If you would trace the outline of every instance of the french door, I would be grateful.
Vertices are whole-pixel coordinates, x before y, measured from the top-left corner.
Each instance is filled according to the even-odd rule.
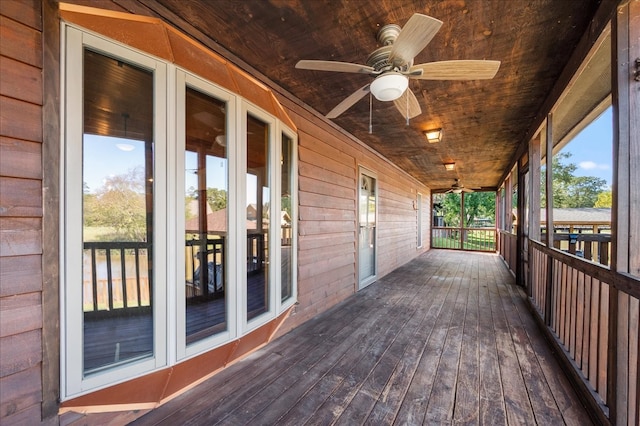
[[[377,220],[377,180],[375,174],[362,168],[359,175],[359,192],[358,215],[359,220],[358,229],[358,237],[359,241],[358,250],[359,290],[376,281],[377,267],[376,257],[377,253],[377,240],[376,236]]]

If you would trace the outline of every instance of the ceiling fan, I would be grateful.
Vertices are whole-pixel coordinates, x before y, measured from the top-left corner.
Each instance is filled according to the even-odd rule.
[[[444,193],[452,193],[459,194],[463,192],[465,192],[470,193],[475,191],[473,189],[465,188],[463,184],[460,181],[460,179],[455,179],[455,181],[451,188]]]
[[[299,69],[367,74],[376,78],[372,82],[365,85],[346,98],[329,112],[326,117],[332,119],[340,115],[369,93],[381,101],[393,101],[397,109],[408,119],[421,114],[421,109],[418,100],[411,90],[407,90],[409,79],[436,80],[463,80],[490,79],[494,77],[500,66],[500,61],[484,60],[453,60],[432,62],[415,65],[413,63],[414,57],[424,49],[441,27],[442,21],[426,15],[415,13],[402,28],[395,24],[386,25],[378,31],[377,40],[382,46],[371,53],[366,61],[366,65],[344,62],[317,60],[300,60],[295,67]]]

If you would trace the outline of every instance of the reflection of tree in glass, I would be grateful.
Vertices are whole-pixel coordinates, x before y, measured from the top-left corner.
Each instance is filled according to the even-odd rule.
[[[95,227],[106,228],[106,232],[102,233],[94,239],[104,241],[146,241],[147,236],[144,169],[140,166],[120,175],[107,177],[103,185],[93,194],[84,191],[84,222],[85,234],[89,228]]]
[[[216,188],[207,188],[207,201],[212,211],[216,211],[224,209],[227,207],[227,193],[225,190]],[[187,192],[187,196],[189,199],[196,200],[198,199],[198,191],[196,188],[190,187]]]
[[[291,213],[291,199],[290,195],[286,194],[288,195],[283,195],[281,198],[281,210],[282,212],[286,212],[290,217]]]

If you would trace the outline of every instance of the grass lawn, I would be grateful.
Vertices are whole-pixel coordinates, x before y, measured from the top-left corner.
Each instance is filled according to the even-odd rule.
[[[467,230],[467,238],[464,242],[463,249],[468,250],[495,251],[495,232],[484,230]],[[432,237],[432,248],[443,248],[460,249],[461,245],[460,232],[457,230],[447,230],[446,236],[436,236]]]

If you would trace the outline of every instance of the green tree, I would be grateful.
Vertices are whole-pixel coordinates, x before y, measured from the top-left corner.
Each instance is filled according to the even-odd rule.
[[[472,193],[465,193],[464,198],[464,214],[461,214],[461,194],[449,193],[444,195],[436,208],[437,214],[444,217],[445,226],[454,227],[460,227],[462,218],[462,227],[470,227],[477,218],[488,218],[495,224],[495,193],[491,192],[474,192]]]
[[[480,218],[489,219],[491,224],[495,224],[495,193],[491,192],[476,192],[464,194],[464,226],[468,228],[473,226],[475,220]]]
[[[612,206],[612,191],[610,190],[605,190],[607,191],[600,192],[597,197],[597,199],[594,205],[594,207],[599,208],[611,208]]]
[[[578,167],[573,163],[565,162],[573,155],[569,152],[561,152],[553,156],[552,164],[553,172],[553,204],[554,208],[579,208],[594,207],[599,195],[606,187],[606,180],[591,176],[575,176],[574,174]],[[543,208],[546,204],[545,200],[546,188],[544,180],[544,174],[541,172],[541,204]]]
[[[437,194],[437,200],[434,196],[434,208],[436,211],[436,215],[444,218],[444,226],[451,227],[459,227],[461,222],[460,221],[461,216],[460,211],[461,194],[447,193],[449,194]]]

